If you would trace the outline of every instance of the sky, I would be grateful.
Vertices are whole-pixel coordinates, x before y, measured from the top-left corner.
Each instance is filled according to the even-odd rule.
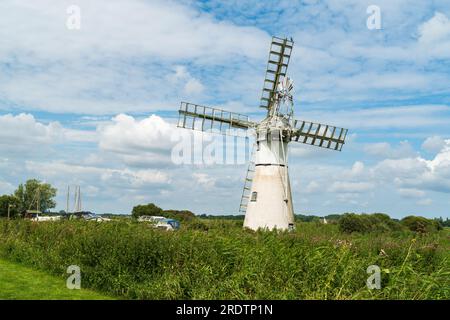
[[[187,101],[249,115],[251,120],[261,120],[266,114],[259,106],[271,36],[292,37],[295,43],[288,70],[294,84],[295,118],[349,128],[349,134],[342,153],[294,143],[289,144],[289,166],[295,213],[323,215],[347,212],[367,213],[384,212],[396,218],[412,215],[450,218],[450,3],[446,0],[357,0],[249,1],[69,0],[1,0],[0,8],[0,194],[11,194],[19,184],[33,177],[50,183],[58,189],[56,210],[66,209],[67,186],[81,186],[83,209],[99,213],[130,213],[134,205],[152,202],[165,209],[187,209],[199,214],[237,214],[247,167],[246,162],[181,164],[173,162],[173,153],[180,137],[209,140],[208,134],[195,134],[176,127],[180,101]],[[380,28],[368,28],[373,12],[368,7],[379,7]],[[252,139],[236,138],[237,148],[252,144]]]

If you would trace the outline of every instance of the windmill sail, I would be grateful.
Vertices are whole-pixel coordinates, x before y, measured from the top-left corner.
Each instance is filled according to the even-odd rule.
[[[260,107],[270,110],[276,91],[277,86],[282,77],[286,76],[288,66],[293,46],[293,40],[283,39],[277,37],[273,37],[270,49],[268,61],[260,103]]]
[[[250,122],[248,116],[215,108],[207,107],[185,102],[181,102],[179,113],[178,127],[183,128],[208,132],[214,132],[233,135],[245,135],[245,130],[253,127],[257,124]]]
[[[290,141],[295,141],[307,144],[316,146],[335,150],[340,151],[345,143],[345,139],[347,134],[347,129],[340,128],[328,125],[299,120],[295,120],[293,133]]]

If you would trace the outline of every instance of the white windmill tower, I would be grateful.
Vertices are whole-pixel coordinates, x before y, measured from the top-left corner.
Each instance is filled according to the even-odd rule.
[[[250,163],[246,178],[239,211],[245,212],[244,226],[254,230],[261,228],[274,229],[294,229],[294,214],[288,170],[288,143],[293,141],[330,149],[341,151],[347,134],[347,129],[339,128],[333,126],[294,119],[292,92],[293,83],[286,75],[293,46],[292,40],[273,37],[270,50],[260,107],[267,109],[267,115],[265,119],[259,122],[250,122],[248,116],[219,109],[206,107],[185,102],[181,102],[178,127],[203,131],[217,131],[224,134],[233,134],[232,129],[254,129],[256,136],[254,149],[255,160]]]

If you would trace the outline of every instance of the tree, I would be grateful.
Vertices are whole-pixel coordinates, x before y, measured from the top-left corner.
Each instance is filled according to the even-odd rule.
[[[194,217],[195,219],[195,214],[192,212],[188,210],[164,210],[162,213],[162,215],[168,218],[184,221],[188,221],[193,219]]]
[[[366,216],[354,214],[355,213],[346,213],[340,218],[338,222],[339,230],[344,233],[361,232],[361,233],[368,232],[370,228],[368,219],[366,219]]]
[[[407,216],[401,220],[401,223],[406,226],[406,227],[412,231],[419,233],[428,233],[440,230],[442,228],[438,222],[433,220],[418,216]]]
[[[53,198],[56,196],[57,189],[48,184],[35,179],[27,180],[25,184],[20,184],[18,188],[14,193],[14,196],[18,199],[19,203],[18,209],[19,213],[24,213],[28,210],[36,210],[38,202],[39,204],[39,208],[42,213],[56,206],[56,203]]]
[[[402,230],[402,225],[395,221],[391,219],[388,215],[383,213],[365,214],[360,214],[349,213],[342,215],[338,222],[338,225],[341,232],[349,233],[356,232],[364,233],[373,232],[379,232],[398,231]]]
[[[19,199],[14,196],[10,195],[4,195],[0,196],[0,216],[3,217],[7,217],[8,215],[8,208],[11,204],[10,211],[10,216],[11,218],[17,216],[19,205]]]
[[[132,217],[137,218],[141,216],[146,215],[152,216],[159,215],[164,211],[161,208],[152,203],[150,203],[146,205],[140,205],[133,207],[132,213]]]

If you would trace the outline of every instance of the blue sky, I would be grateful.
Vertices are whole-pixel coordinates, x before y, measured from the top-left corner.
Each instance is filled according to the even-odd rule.
[[[0,194],[12,192],[19,183],[35,176],[58,187],[57,209],[64,209],[66,185],[81,185],[84,209],[100,212],[129,213],[134,204],[154,202],[165,208],[188,209],[200,214],[237,214],[246,165],[174,165],[170,159],[179,101],[189,101],[248,114],[253,119],[260,119],[265,113],[258,109],[271,35],[293,37],[295,44],[288,72],[294,82],[295,117],[349,128],[348,142],[340,153],[292,143],[290,151],[290,168],[295,212],[321,215],[346,212],[385,212],[397,218],[411,214],[449,217],[450,194],[450,4],[446,1],[391,0],[369,1],[354,0],[340,1],[152,1],[136,0],[118,1],[4,0],[0,5]],[[77,5],[81,10],[81,30],[69,30],[66,26],[69,5]],[[381,11],[381,30],[369,30],[366,25],[369,5],[377,5]]]

